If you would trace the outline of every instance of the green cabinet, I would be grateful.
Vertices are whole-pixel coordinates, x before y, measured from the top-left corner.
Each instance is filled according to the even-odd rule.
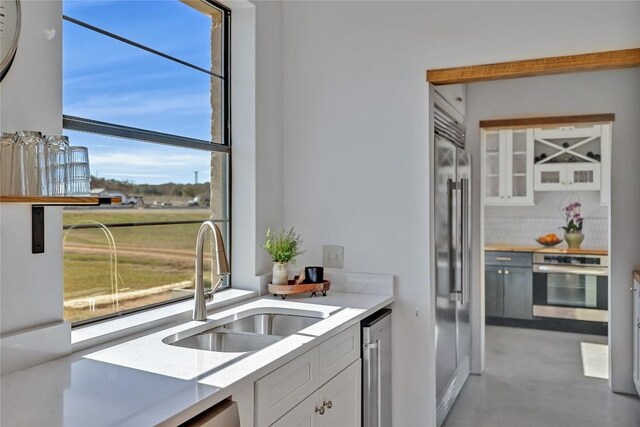
[[[486,257],[485,274],[485,315],[491,317],[498,317],[518,319],[532,319],[532,286],[533,278],[531,253],[528,257],[523,254],[512,255],[508,252],[504,253],[493,252]]]
[[[503,295],[503,290],[504,286],[502,272],[502,267],[487,265],[485,268],[485,312],[486,316],[499,317],[503,317],[504,312],[503,305],[504,300]]]

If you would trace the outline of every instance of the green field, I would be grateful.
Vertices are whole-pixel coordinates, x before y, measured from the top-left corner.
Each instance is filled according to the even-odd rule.
[[[78,321],[172,298],[176,293],[171,289],[188,289],[192,284],[194,272],[195,240],[199,224],[181,224],[127,227],[109,227],[116,248],[111,248],[105,232],[101,229],[72,229],[64,231],[64,266],[65,320]],[[196,220],[203,221],[209,219],[208,209],[161,209],[93,208],[89,209],[64,209],[63,225],[89,224],[95,221],[106,224]],[[117,304],[114,296],[117,287],[118,295]]]

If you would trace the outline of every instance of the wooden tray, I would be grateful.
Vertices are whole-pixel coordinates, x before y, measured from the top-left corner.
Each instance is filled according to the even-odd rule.
[[[311,293],[311,297],[317,296],[316,293],[321,291],[323,296],[325,296],[330,287],[330,281],[324,281],[320,283],[304,283],[296,285],[294,280],[289,280],[288,285],[274,285],[271,283],[268,284],[268,291],[275,296],[280,295],[284,300],[288,294],[289,295],[304,293]]]

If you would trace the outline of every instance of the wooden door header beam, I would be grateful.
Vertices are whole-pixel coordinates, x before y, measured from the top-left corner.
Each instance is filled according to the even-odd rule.
[[[544,126],[585,123],[606,123],[615,121],[615,114],[611,113],[605,114],[597,114],[583,115],[563,116],[543,117],[521,118],[483,120],[479,122],[479,128],[514,128],[521,127]]]
[[[564,73],[637,67],[640,66],[640,48],[574,55],[526,60],[462,67],[442,69],[427,70],[427,81],[435,85],[456,84],[525,77]]]

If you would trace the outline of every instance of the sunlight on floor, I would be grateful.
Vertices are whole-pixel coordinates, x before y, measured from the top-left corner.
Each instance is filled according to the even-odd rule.
[[[583,370],[584,376],[603,379],[609,379],[609,362],[608,345],[584,342],[580,342],[582,358]]]

